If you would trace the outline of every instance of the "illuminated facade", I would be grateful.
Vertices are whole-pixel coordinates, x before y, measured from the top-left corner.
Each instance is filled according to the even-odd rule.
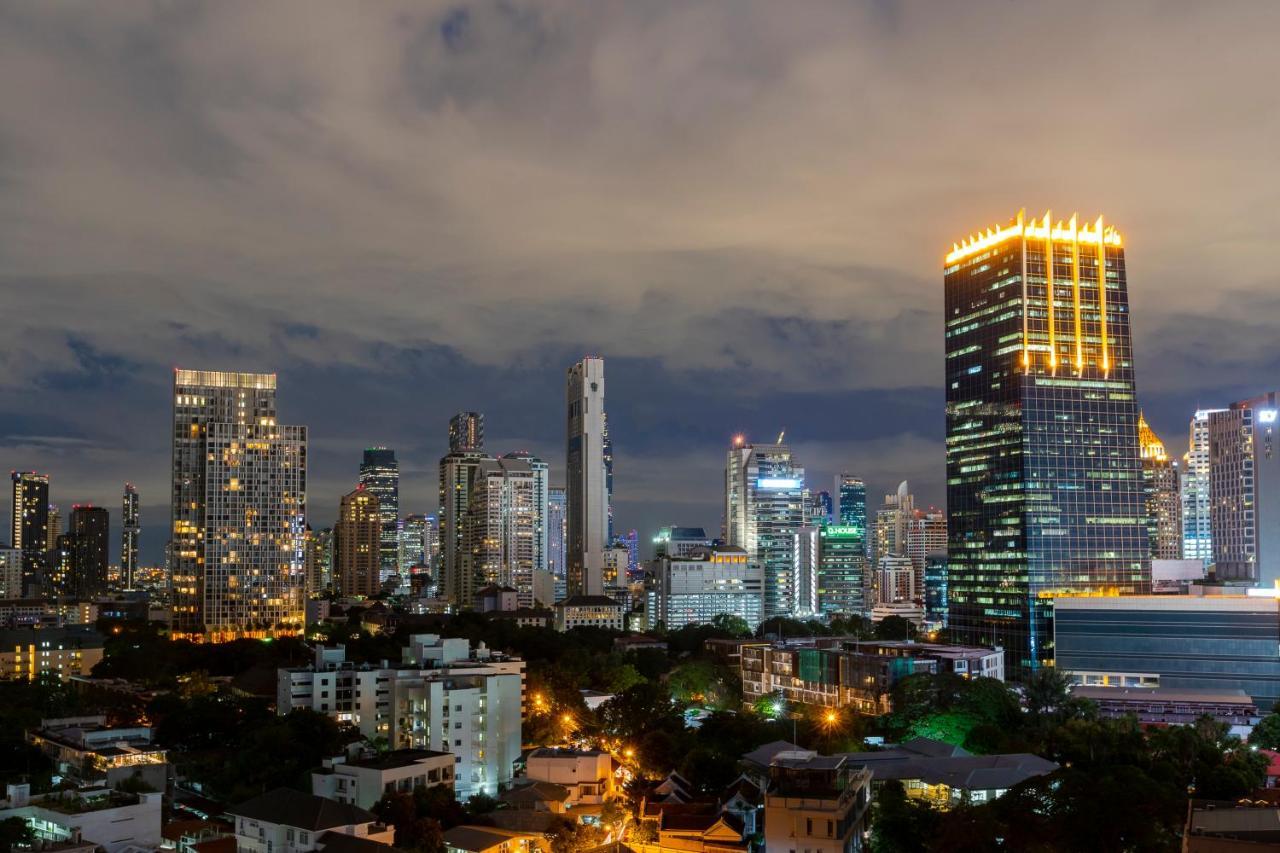
[[[1179,484],[1181,501],[1182,559],[1201,559],[1206,566],[1212,562],[1213,557],[1210,488],[1209,416],[1213,410],[1197,410],[1190,423],[1188,451],[1183,455],[1183,466]]]
[[[359,471],[359,484],[377,497],[380,509],[381,527],[379,555],[381,581],[399,573],[399,466],[393,449],[382,447],[365,448]]]
[[[725,517],[727,544],[745,549],[751,559],[760,563],[764,571],[764,594],[763,617],[790,616],[796,611],[798,594],[796,535],[805,525],[806,496],[803,467],[796,464],[789,446],[780,443],[772,445],[751,445],[738,436],[728,451],[726,468]]]
[[[276,424],[276,375],[178,369],[174,375],[174,399],[170,561],[173,616],[171,637],[219,643],[239,638],[265,638],[301,634],[304,620],[307,428]]]
[[[566,497],[564,488],[548,488],[548,494],[546,519],[547,535],[547,569],[555,580],[562,583],[565,578],[566,526]]]
[[[469,607],[477,587],[472,576],[463,569],[466,550],[464,535],[474,482],[481,462],[490,459],[480,448],[453,450],[439,461],[439,538],[440,552],[438,586],[439,594],[461,607]],[[454,437],[454,425],[451,421],[450,440],[452,446]]]
[[[465,411],[456,413],[450,420],[448,437],[450,453],[481,452],[484,448],[484,417],[481,412]]]
[[[51,549],[49,531],[49,476],[44,474],[13,471],[11,475],[12,487],[11,545],[23,553],[24,586],[32,584],[41,570],[46,551]]]
[[[1210,499],[1214,563],[1218,579],[1247,582],[1268,587],[1280,585],[1280,454],[1277,432],[1280,401],[1276,392],[1232,404],[1228,409],[1210,412],[1208,422],[1210,457]]]
[[[464,527],[464,553],[463,572],[467,579],[459,607],[473,607],[476,591],[490,584],[515,588],[520,606],[533,607],[535,572],[545,571],[546,545],[547,464],[529,454],[510,454],[499,459],[480,460],[473,480],[470,501]]]
[[[655,561],[654,575],[647,598],[646,617],[648,627],[653,628],[661,623],[667,630],[677,630],[687,625],[710,623],[717,615],[726,614],[741,617],[753,631],[762,620],[763,574],[760,564],[750,560],[744,549],[724,546],[705,548],[686,556],[664,556]]]
[[[379,497],[369,489],[362,485],[341,498],[338,519],[334,526],[333,541],[333,580],[335,589],[342,595],[371,597],[379,593],[381,586],[381,534],[383,527]]]
[[[874,563],[878,564],[880,559],[886,556],[905,556],[907,549],[908,524],[914,513],[914,498],[910,493],[908,483],[904,481],[899,484],[896,493],[886,495],[882,506],[877,510],[874,537],[871,548],[871,556]]]
[[[1138,426],[1150,551],[1153,559],[1171,560],[1182,559],[1181,506],[1178,482],[1178,470],[1168,455],[1164,445],[1140,412]]]
[[[134,575],[138,565],[138,553],[140,529],[139,497],[136,488],[131,484],[125,483],[122,500],[120,569],[122,580],[126,588],[132,589],[134,584]]]
[[[567,595],[600,595],[602,590],[603,552],[610,542],[610,465],[606,457],[606,438],[604,360],[597,357],[587,357],[568,369],[566,389],[567,416],[566,489],[567,539],[566,556]]]
[[[824,616],[847,615],[861,615],[867,610],[866,593],[870,586],[867,565],[865,528],[854,524],[826,525],[819,529],[817,584],[818,611]]]
[[[836,476],[835,486],[836,490],[836,505],[833,522],[843,526],[859,527],[866,535],[867,525],[866,488],[864,480],[847,473]]]
[[[945,259],[945,349],[948,503],[948,614],[950,627],[961,642],[1003,646],[1011,670],[1021,673],[1048,663],[1053,657],[1052,612],[1054,594],[1105,590],[1120,593],[1147,593],[1150,588],[1150,562],[1140,458],[1124,252],[1120,234],[1099,218],[1092,224],[1027,219],[1021,212],[1013,222],[956,244]]]

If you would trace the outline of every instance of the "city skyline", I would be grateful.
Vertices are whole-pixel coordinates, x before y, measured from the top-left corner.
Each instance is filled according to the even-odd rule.
[[[1246,8],[1228,19],[1194,7],[1175,18],[1143,4],[1079,6],[1070,20],[1050,22],[1001,6],[924,11],[884,4],[869,10],[818,6],[800,22],[764,5],[739,10],[605,7],[585,15],[547,7],[520,19],[493,7],[415,10],[402,29],[330,9],[300,51],[288,51],[286,13],[228,7],[178,20],[110,10],[79,20],[37,6],[6,11],[13,78],[38,77],[41,90],[4,92],[15,136],[0,168],[20,177],[0,205],[5,294],[18,326],[0,345],[0,466],[50,474],[53,503],[107,506],[117,542],[121,484],[135,482],[142,500],[142,562],[156,564],[167,537],[169,368],[274,372],[290,390],[289,421],[312,429],[308,511],[314,527],[330,526],[360,448],[392,446],[402,463],[402,514],[433,512],[446,420],[459,409],[485,411],[492,452],[526,449],[563,471],[562,369],[587,352],[608,359],[618,530],[676,524],[718,528],[724,442],[738,431],[763,442],[784,428],[815,489],[843,470],[864,478],[874,496],[907,478],[921,503],[943,506],[941,297],[935,280],[941,245],[1016,208],[1105,211],[1136,248],[1130,272],[1139,403],[1175,458],[1181,458],[1190,414],[1270,392],[1276,361],[1263,319],[1277,300],[1267,243],[1269,111],[1262,38],[1277,21],[1273,8]],[[961,117],[967,96],[935,72],[945,55],[949,78],[1009,90],[1020,132],[1001,139]],[[1032,103],[1070,70],[1078,86],[1060,90],[1065,105],[1096,116],[1089,126],[1054,127]],[[1105,14],[1106,36],[1079,65],[1022,61],[1035,43],[1092,44]],[[354,31],[406,66],[371,65],[325,45]],[[954,50],[960,39],[1020,44],[1013,56]],[[715,38],[728,27],[756,49],[727,55]],[[334,391],[361,387],[365,406],[340,406]],[[634,72],[656,54],[668,60],[663,76]],[[293,126],[316,130],[315,148],[292,143]],[[1126,45],[1140,44],[1144,74],[1131,74]],[[283,90],[311,93],[297,104],[271,95]],[[75,52],[77,38],[104,45],[100,52]],[[1025,153],[1051,151],[1053,171]],[[492,162],[512,164],[500,179],[489,175]],[[464,194],[445,174],[471,178]],[[1257,127],[1234,120],[1246,105]],[[125,46],[155,44],[148,58]],[[1229,36],[1239,49],[1212,49]]]

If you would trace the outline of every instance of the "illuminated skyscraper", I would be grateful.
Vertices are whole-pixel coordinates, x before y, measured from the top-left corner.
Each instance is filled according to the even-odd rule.
[[[1232,404],[1228,409],[1211,412],[1207,421],[1210,452],[1210,499],[1214,564],[1218,579],[1247,582],[1268,588],[1280,586],[1280,439],[1278,435],[1280,403],[1277,392],[1270,393]]]
[[[47,550],[54,550],[57,546],[57,539],[64,533],[62,515],[59,506],[51,503],[48,508],[48,521]]]
[[[871,557],[877,566],[881,558],[888,556],[907,556],[907,539],[910,520],[914,517],[914,496],[910,493],[907,481],[901,481],[895,494],[886,495],[883,503],[876,515],[875,535],[872,545]]]
[[[361,484],[352,492],[341,498],[338,519],[333,528],[333,569],[334,587],[342,596],[361,596],[370,597],[378,594],[381,588],[381,532],[383,528],[381,508],[377,495]]]
[[[451,419],[449,426],[449,453],[481,452],[484,448],[484,418],[482,413],[471,411],[466,411],[455,414]]]
[[[605,486],[608,498],[608,519],[607,542],[613,543],[614,539],[614,507],[613,503],[614,465],[613,444],[609,432],[607,412],[605,412],[603,418],[602,449],[605,471]]]
[[[1008,226],[992,228],[955,245],[945,258],[945,359],[949,536],[948,559],[948,624],[961,642],[1003,646],[1015,674],[1043,665],[1053,658],[1052,609],[1054,595],[1092,592],[1147,593],[1150,588],[1150,565],[1137,420],[1124,253],[1119,233],[1102,223],[1053,222],[1050,214],[1031,222],[1021,213]]]
[[[1209,416],[1214,410],[1197,410],[1190,423],[1188,451],[1184,455],[1180,481],[1182,540],[1182,559],[1201,559],[1207,566],[1213,561],[1213,554],[1210,492]]]
[[[603,594],[603,552],[611,542],[609,520],[609,473],[605,455],[605,387],[603,358],[586,357],[568,369],[566,386],[567,428],[566,477],[566,509],[567,523],[566,568],[567,592],[569,596]]]
[[[566,499],[565,488],[549,488],[546,522],[548,534],[547,557],[547,569],[556,580],[563,582],[566,577]]]
[[[867,565],[865,529],[856,525],[826,525],[819,530],[817,584],[818,611],[824,616],[847,615],[863,615],[867,609],[866,594],[871,585]]]
[[[174,375],[174,387],[170,566],[174,637],[211,642],[301,634],[304,622],[307,428],[276,424],[276,375],[178,369]]]
[[[427,559],[427,542],[429,525],[434,519],[426,515],[417,514],[406,517],[400,529],[400,552],[399,561],[402,573],[407,574],[412,566],[429,566]]]
[[[122,499],[120,572],[122,580],[126,587],[132,590],[134,582],[134,574],[138,566],[138,555],[140,528],[139,498],[136,488],[131,484],[125,483]]]
[[[760,563],[764,572],[764,619],[780,616],[789,617],[796,611],[798,603],[797,535],[805,525],[805,499],[804,468],[795,463],[790,448],[780,442],[774,445],[751,445],[740,436],[734,439],[726,457],[725,526],[729,545],[743,548],[753,560]]]
[[[495,584],[515,588],[520,606],[534,606],[534,574],[545,571],[547,543],[546,538],[547,464],[526,453],[513,453],[498,459],[480,459],[473,481],[470,502],[464,525],[464,545],[463,572],[470,579],[463,586],[473,599],[459,600],[459,606],[471,607],[476,590]]]
[[[380,572],[382,581],[398,573],[399,539],[399,468],[394,450],[380,446],[365,449],[359,472],[359,484],[377,496],[382,520],[382,530],[380,542]]]
[[[11,475],[12,487],[11,546],[22,552],[24,585],[30,585],[35,582],[43,564],[45,553],[49,550],[49,476],[44,474],[13,471]]]
[[[1167,453],[1163,443],[1150,427],[1140,411],[1138,427],[1150,551],[1153,559],[1180,559],[1182,554],[1181,511],[1177,469]]]

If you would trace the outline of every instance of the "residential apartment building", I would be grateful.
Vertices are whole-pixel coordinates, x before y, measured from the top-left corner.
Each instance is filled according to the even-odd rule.
[[[325,850],[328,841],[337,837],[348,843],[336,845],[345,853],[355,853],[356,849],[367,849],[349,842],[363,841],[374,851],[384,844],[389,852],[394,839],[394,829],[379,822],[375,815],[356,806],[282,787],[226,809],[234,822],[237,853],[307,853]]]
[[[325,760],[321,769],[312,772],[312,794],[369,810],[387,793],[411,793],[418,787],[429,788],[443,785],[453,789],[456,758],[451,752],[409,748],[389,751],[385,753],[354,759],[343,757]]]
[[[769,851],[808,851],[812,853],[857,853],[863,849],[863,836],[868,824],[871,774],[865,770],[856,768],[842,756],[823,756],[811,751],[797,749],[778,753],[770,766],[765,798],[764,823],[765,849]]]

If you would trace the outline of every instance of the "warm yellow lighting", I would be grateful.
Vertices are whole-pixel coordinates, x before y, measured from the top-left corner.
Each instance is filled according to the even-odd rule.
[[[1077,240],[1080,244],[1091,245],[1105,244],[1118,247],[1123,245],[1122,237],[1113,226],[1104,227],[1100,216],[1092,230],[1086,225],[1073,235],[1071,229],[1065,224],[1060,222],[1050,227],[1048,214],[1038,223],[1034,220],[1028,223],[1018,220],[1004,227],[994,227],[970,236],[959,242],[953,244],[953,250],[945,256],[945,261],[948,265],[972,256],[1015,237],[1023,237],[1042,240],[1050,237],[1054,240],[1066,241]]]
[[[1138,426],[1138,432],[1141,458],[1162,462],[1167,461],[1168,455],[1163,443],[1146,422],[1144,414],[1140,411]]]

